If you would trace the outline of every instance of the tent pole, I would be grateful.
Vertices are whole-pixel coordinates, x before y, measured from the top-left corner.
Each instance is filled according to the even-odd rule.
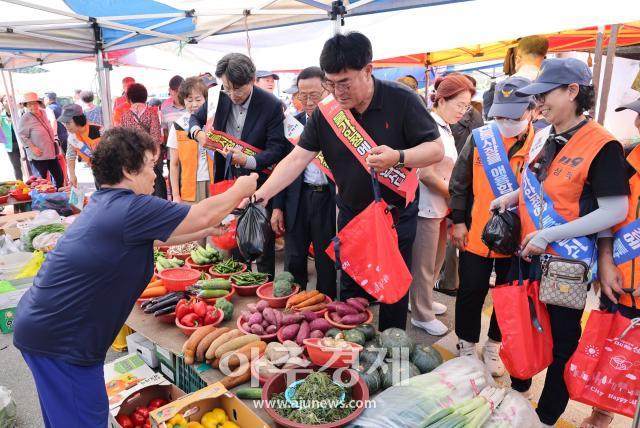
[[[5,74],[5,70],[2,70],[2,76],[5,92],[8,97],[8,103],[10,111],[12,124],[18,143],[18,147],[20,154],[20,161],[21,169],[23,173],[23,177],[29,177],[31,174],[27,165],[24,161],[26,158],[21,139],[18,131],[18,111],[15,96],[11,70],[7,72],[9,79],[9,87],[7,84],[7,80]],[[5,136],[10,139],[13,136]]]
[[[346,8],[343,3],[343,0],[334,0],[331,5],[330,18],[333,22],[333,34],[336,35],[340,34],[342,26],[344,26],[344,17],[346,13]]]
[[[603,26],[599,26],[597,31],[595,52],[594,52],[593,75],[593,81],[594,93],[596,104],[599,98],[600,80],[602,61],[604,34],[605,30]],[[589,113],[591,117],[595,119],[595,110],[596,106],[595,104]]]
[[[610,81],[612,74],[615,57],[615,53],[616,49],[618,32],[619,32],[620,24],[615,24],[611,26],[610,35],[607,47],[607,51],[605,69],[603,79],[603,83],[600,100],[598,107],[598,116],[597,120],[599,124],[603,125],[604,123],[610,89]]]
[[[112,124],[111,99],[109,74],[110,70],[110,64],[105,64],[103,56],[105,51],[99,50],[96,55],[97,68],[98,74],[98,79],[100,90],[101,105],[103,116],[103,125],[105,129],[110,128]]]

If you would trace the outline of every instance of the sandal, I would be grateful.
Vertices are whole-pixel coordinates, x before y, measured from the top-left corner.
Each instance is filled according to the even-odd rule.
[[[612,421],[614,417],[612,413],[605,410],[594,407],[592,409],[592,414],[581,422],[580,428],[608,428]]]

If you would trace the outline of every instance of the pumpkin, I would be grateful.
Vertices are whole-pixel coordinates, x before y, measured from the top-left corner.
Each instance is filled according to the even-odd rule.
[[[358,326],[357,325],[356,329],[362,332],[365,336],[366,341],[370,341],[370,340],[374,339],[377,332],[375,326],[374,326],[370,324],[362,324]]]
[[[325,333],[325,337],[329,337],[334,338],[343,331],[337,328],[331,328]]]
[[[437,350],[431,346],[423,345],[417,345],[412,352],[410,358],[411,362],[420,370],[420,373],[429,373],[443,363],[443,358]]]
[[[382,382],[379,370],[375,369],[375,370],[364,369],[366,368],[359,366],[356,371],[361,378],[362,378],[367,385],[370,396],[380,391]]]
[[[379,369],[384,363],[385,354],[383,349],[379,348],[374,348],[372,349],[365,349],[359,353],[359,363],[364,369],[368,370],[373,366]]]
[[[363,346],[365,343],[365,334],[360,331],[356,329],[353,329],[349,330],[343,331],[344,339],[349,342],[355,343]]]
[[[412,377],[420,375],[419,369],[411,362],[404,360],[394,360],[387,363],[381,368],[382,376],[382,388],[387,389],[395,384],[408,379]]]
[[[387,349],[387,356],[392,357],[399,358],[402,353],[401,348],[408,348],[409,353],[412,352],[414,345],[412,341],[404,330],[397,328],[388,328],[379,335],[379,339],[380,347]],[[395,356],[394,357],[393,349],[398,349]]]

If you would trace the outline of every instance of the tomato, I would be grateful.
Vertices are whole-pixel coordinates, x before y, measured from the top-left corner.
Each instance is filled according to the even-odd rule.
[[[148,408],[144,407],[137,407],[134,413],[138,413],[138,414],[142,415],[145,420],[148,419],[149,415],[149,412]]]
[[[135,424],[137,426],[143,426],[146,421],[146,417],[143,417],[140,413],[136,412],[135,412],[131,415],[131,419],[134,425]]]
[[[133,422],[132,421],[130,417],[125,415],[117,415],[115,419],[122,427],[123,428],[134,428]]]
[[[168,404],[168,401],[164,399],[160,398],[156,398],[156,399],[151,400],[148,407],[151,408],[152,406],[156,408],[158,408]]]

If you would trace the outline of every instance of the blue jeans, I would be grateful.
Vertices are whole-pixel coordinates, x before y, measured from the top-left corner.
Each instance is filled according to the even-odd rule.
[[[109,407],[104,378],[103,365],[81,366],[71,364],[59,359],[33,354],[22,350],[23,357],[30,369],[36,384],[44,422],[46,428],[71,427],[106,427],[108,423]]]

